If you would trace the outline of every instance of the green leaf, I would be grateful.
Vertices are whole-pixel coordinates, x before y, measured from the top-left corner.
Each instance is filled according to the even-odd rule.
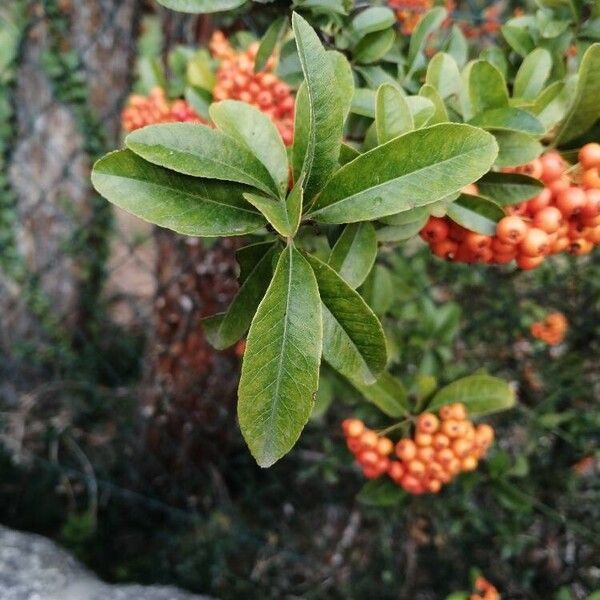
[[[277,248],[277,244],[269,242],[252,245],[261,251],[261,256],[245,277],[236,296],[226,312],[204,319],[203,326],[205,334],[210,344],[218,350],[223,350],[235,344],[247,331],[258,306],[267,289],[273,273],[273,261]]]
[[[485,235],[493,236],[496,232],[496,223],[503,218],[505,214],[501,207],[492,201],[482,197],[473,195],[462,194],[457,200],[449,204],[447,210],[447,215],[454,221],[469,230]]]
[[[288,213],[287,203],[284,200],[265,197],[250,193],[244,193],[244,198],[261,212],[277,232],[284,237],[292,237],[297,229],[299,221],[299,215],[294,214],[294,221],[292,222]],[[295,202],[294,210],[297,210],[297,203]],[[300,188],[300,199],[301,197],[301,186]]]
[[[126,211],[144,220],[186,235],[207,237],[243,235],[263,227],[266,221],[243,198],[243,193],[250,188],[241,185],[200,179],[182,175],[147,162],[127,149],[106,155],[95,164],[92,174],[92,182],[96,190],[111,202]]]
[[[360,295],[347,284],[330,266],[311,255],[305,255],[314,271],[318,284],[321,300],[326,308],[323,331],[323,358],[345,377],[359,377],[369,382],[376,381],[374,377],[384,369],[387,361],[386,343],[382,327],[379,321]],[[361,368],[363,362],[367,369]]]
[[[391,28],[384,31],[378,31],[365,35],[357,44],[353,51],[353,56],[356,61],[363,64],[369,64],[377,62],[386,55],[393,45],[395,38],[395,31]]]
[[[365,117],[375,118],[376,92],[373,90],[365,88],[355,88],[351,104],[351,112]]]
[[[370,7],[357,14],[352,21],[352,26],[354,30],[359,36],[363,36],[375,32],[387,29],[393,26],[396,20],[394,12],[390,9],[386,7]]]
[[[435,88],[429,85],[423,85],[419,91],[419,95],[430,100],[434,107],[434,112],[428,121],[428,125],[431,125],[450,121],[447,110],[443,100]]]
[[[243,362],[239,387],[238,417],[242,433],[257,463],[262,467],[271,466],[293,447],[311,414],[318,385],[322,343],[322,313],[317,283],[311,266],[291,244],[281,254],[271,283],[257,311],[250,328]]]
[[[382,265],[375,265],[364,282],[359,291],[368,304],[377,315],[383,315],[388,311],[392,304],[394,299],[394,284],[389,270]]]
[[[429,120],[435,113],[435,108],[432,102],[425,97],[417,96],[410,96],[406,98],[406,102],[408,105],[414,121],[415,128],[419,129],[427,124]]]
[[[568,112],[567,116],[561,124],[555,139],[555,144],[563,144],[580,136],[593,126],[600,117],[600,69],[600,43],[595,43],[586,50],[579,69],[575,97]]]
[[[535,139],[528,134],[519,131],[496,129],[488,129],[495,137],[499,147],[499,152],[495,163],[497,167],[515,166],[522,165],[538,157],[543,152],[543,146]]]
[[[302,169],[305,174],[305,197],[310,200],[320,189],[338,165],[343,125],[343,111],[337,88],[332,84],[335,80],[332,63],[315,32],[305,20],[294,12],[292,20],[298,51],[305,78],[309,101],[309,130],[308,141]]]
[[[362,504],[369,506],[384,507],[392,507],[397,505],[403,500],[407,498],[407,493],[400,487],[392,482],[389,478],[368,481],[363,487],[357,496],[357,500]]]
[[[486,48],[480,53],[479,58],[487,61],[493,64],[502,74],[505,79],[506,79],[508,71],[508,62],[504,52],[501,48],[495,46],[491,46]]]
[[[296,181],[302,176],[305,159],[309,143],[311,122],[310,115],[309,98],[306,84],[304,80],[297,91],[295,105],[294,130],[293,144],[291,154],[291,160],[293,169],[294,181]]]
[[[350,162],[359,156],[360,156],[360,152],[355,148],[347,144],[343,143],[340,150],[340,165],[342,166]]]
[[[542,135],[545,130],[544,126],[537,118],[527,111],[517,108],[507,107],[488,110],[480,113],[468,122],[472,125],[487,129],[491,128],[517,130],[534,135]]]
[[[543,48],[537,48],[526,56],[517,72],[514,83],[513,92],[514,96],[529,100],[533,100],[539,95],[550,75],[552,67],[552,57],[550,53]]]
[[[347,59],[341,52],[330,50],[327,55],[332,65],[336,80],[336,85],[338,89],[339,98],[342,106],[343,117],[343,121],[345,121],[350,111],[352,100],[354,93],[354,78],[351,65]]]
[[[574,90],[570,82],[556,81],[550,85],[539,95],[534,104],[529,110],[534,114],[543,125],[546,131],[550,130],[563,119],[568,109]]]
[[[288,186],[288,164],[286,148],[278,131],[271,119],[255,107],[243,102],[232,100],[226,100],[212,104],[210,108],[210,116],[219,129],[250,150],[268,171],[277,186],[280,197],[284,194]]]
[[[535,44],[530,35],[526,27],[516,24],[514,19],[510,19],[505,25],[501,27],[501,31],[506,41],[516,53],[524,57],[535,49]]]
[[[465,405],[470,416],[478,416],[506,410],[512,407],[515,402],[514,391],[504,380],[484,374],[468,376],[458,380],[440,389],[434,396],[428,409],[434,411],[447,404],[459,402]]]
[[[439,124],[402,135],[360,156],[337,171],[320,194],[311,211],[312,217],[321,222],[332,223],[344,223],[375,219],[435,202],[475,181],[488,171],[496,155],[497,147],[493,137],[481,130],[462,124]]]
[[[414,124],[412,114],[404,96],[400,93],[398,89],[388,84],[384,84],[377,89],[376,104],[376,119],[375,117],[378,141],[382,144],[402,134],[414,129]]]
[[[410,407],[406,391],[401,381],[393,376],[389,372],[384,372],[377,380],[374,384],[367,385],[355,380],[349,380],[355,388],[356,387],[367,400],[375,405],[388,416],[395,418],[406,416],[410,413]]]
[[[231,10],[243,5],[247,0],[158,0],[159,4],[175,11],[196,14],[211,13]]]
[[[508,94],[504,78],[501,73],[494,65],[487,61],[479,60],[471,64],[468,74],[468,90],[470,107],[473,115],[492,109],[508,106]]]
[[[207,121],[210,119],[209,108],[212,101],[212,93],[206,90],[189,86],[184,91],[185,98],[195,112]]]
[[[278,188],[268,171],[255,155],[244,146],[226,134],[203,125],[188,123],[169,123],[149,126],[130,133],[125,141],[128,148],[149,162],[190,176],[230,181],[247,184],[269,194],[278,195]]]
[[[264,69],[278,42],[280,40],[287,28],[287,18],[282,16],[271,23],[261,40],[255,59],[254,72],[257,73]]]
[[[210,55],[206,49],[202,49],[197,51],[187,63],[186,68],[186,73],[187,83],[192,86],[201,88],[210,91],[214,88],[215,82],[215,75],[211,67],[211,59]]]
[[[388,225],[394,225],[394,226],[410,224],[428,217],[430,213],[430,206],[423,206],[425,207],[420,207],[410,210],[401,212],[395,215],[391,215],[386,217],[382,217],[380,221]]]
[[[439,52],[431,60],[428,67],[426,77],[426,83],[436,89],[441,97],[444,99],[459,93],[460,87],[460,74],[458,66],[453,57],[448,54],[443,52]]]
[[[295,236],[298,230],[301,220],[303,205],[303,197],[304,193],[303,188],[303,178],[295,183],[286,200],[286,209],[288,217],[290,236]]]
[[[377,240],[382,243],[389,242],[400,242],[411,238],[418,234],[423,227],[427,223],[429,216],[424,214],[420,219],[405,224],[385,226],[377,230]]]
[[[460,28],[455,24],[454,24],[444,46],[444,50],[451,56],[453,57],[459,67],[462,68],[467,61],[469,47],[466,39]]]
[[[374,226],[368,222],[362,223],[354,223],[346,226],[334,246],[329,257],[328,264],[354,289],[361,285],[367,277],[373,266],[377,253],[377,243]]]
[[[489,172],[482,177],[477,183],[480,195],[487,197],[493,200],[501,206],[507,206],[523,202],[536,196],[544,189],[544,184],[537,179],[522,174],[495,172]]]
[[[447,11],[441,7],[436,7],[427,12],[419,21],[414,30],[411,36],[407,58],[407,62],[409,66],[409,72],[413,71],[416,65],[416,61],[423,51],[427,42],[429,35],[435,31],[440,26],[447,16]]]

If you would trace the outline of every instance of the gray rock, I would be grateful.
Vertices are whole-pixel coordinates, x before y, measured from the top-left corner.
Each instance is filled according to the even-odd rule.
[[[100,581],[68,553],[53,542],[40,536],[18,532],[0,526],[0,600],[211,600],[207,597],[190,594],[172,587],[127,585],[109,585]]]

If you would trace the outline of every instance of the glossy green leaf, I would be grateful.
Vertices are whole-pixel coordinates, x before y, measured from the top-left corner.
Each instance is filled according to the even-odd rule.
[[[447,110],[443,100],[435,88],[430,85],[423,85],[419,91],[419,95],[429,100],[434,105],[434,112],[428,121],[428,125],[431,125],[450,121]]]
[[[280,197],[284,194],[288,185],[288,163],[286,149],[278,130],[270,118],[253,106],[243,102],[232,100],[225,100],[220,102],[212,104],[210,108],[210,116],[219,129],[233,138],[253,153],[269,172],[278,189]]]
[[[426,83],[436,89],[441,97],[445,99],[458,93],[460,89],[460,74],[458,66],[453,57],[448,54],[443,52],[438,52],[431,60],[427,68]]]
[[[297,228],[297,220],[295,223],[291,222],[288,214],[287,205],[284,200],[265,197],[250,193],[244,193],[244,197],[249,203],[260,211],[279,234],[285,237],[293,236],[295,226]]]
[[[337,87],[332,84],[335,80],[332,63],[315,32],[305,20],[294,12],[292,20],[295,37],[306,83],[309,109],[309,132],[302,170],[305,174],[305,198],[310,199],[319,191],[338,165],[343,125],[343,112]]]
[[[435,113],[435,108],[432,102],[425,97],[417,96],[410,96],[406,98],[406,100],[413,118],[414,124],[417,129],[425,126]]]
[[[376,118],[375,118],[378,140],[381,145],[400,135],[414,129],[414,121],[409,107],[404,96],[394,87],[385,83],[377,89],[376,104]]]
[[[516,53],[524,57],[535,49],[535,44],[526,27],[516,24],[514,19],[509,21],[505,25],[501,27],[501,31],[506,41]]]
[[[307,259],[314,271],[317,281],[321,299],[327,311],[323,326],[323,358],[339,372],[347,377],[359,377],[365,381],[374,382],[376,377],[385,367],[387,360],[386,342],[380,322],[361,296],[346,283],[337,272],[314,256],[306,255]]]
[[[600,117],[600,60],[600,43],[595,43],[586,50],[579,69],[575,97],[569,109],[567,116],[561,124],[554,143],[562,144],[578,137],[591,128]]]
[[[255,187],[269,194],[278,195],[278,188],[267,169],[253,153],[233,138],[219,131],[203,125],[188,123],[169,123],[149,126],[130,133],[125,141],[128,148],[149,162],[190,176],[238,182]]]
[[[377,65],[365,65],[361,66],[356,66],[355,69],[365,80],[366,84],[373,90],[377,89],[381,84],[389,84],[397,88],[402,93],[404,93],[400,84],[400,82],[381,66]]]
[[[304,81],[299,88],[296,95],[294,125],[294,138],[291,153],[291,159],[294,177],[294,181],[298,180],[302,174],[309,143],[311,122],[310,115],[309,98],[306,84]]]
[[[264,218],[245,201],[242,194],[250,188],[243,185],[200,179],[182,175],[147,162],[127,149],[106,155],[95,164],[92,174],[92,182],[96,190],[115,205],[144,220],[186,235],[207,237],[241,235],[257,230],[265,224]]]
[[[366,385],[356,381],[350,381],[363,395],[367,400],[375,405],[388,416],[395,418],[406,416],[411,412],[406,390],[401,381],[393,376],[389,372],[384,372],[377,380],[374,384]]]
[[[395,34],[394,29],[390,28],[383,31],[379,31],[365,35],[357,44],[353,51],[353,56],[356,61],[363,64],[370,64],[378,61],[386,55],[393,45],[395,38]]]
[[[378,229],[376,233],[378,241],[383,243],[388,242],[399,242],[407,240],[417,235],[419,232],[427,222],[429,217],[428,215],[424,215],[417,220],[405,224],[397,225],[389,225]]]
[[[537,118],[527,111],[517,108],[509,107],[488,110],[480,113],[470,120],[469,123],[476,126],[487,129],[491,128],[517,130],[534,135],[542,135],[545,130],[544,126]]]
[[[231,10],[243,5],[247,0],[158,0],[159,3],[169,9],[180,12],[196,14],[213,13]]]
[[[469,49],[467,41],[461,29],[455,24],[453,24],[449,35],[443,47],[444,51],[450,55],[456,62],[460,69],[463,67],[467,61],[468,57],[468,51]]]
[[[357,14],[352,21],[352,26],[354,30],[358,35],[363,36],[367,34],[387,29],[391,27],[395,24],[396,20],[394,12],[390,9],[386,7],[370,7]]]
[[[441,7],[436,7],[427,12],[419,21],[414,30],[410,38],[409,48],[407,57],[407,61],[409,66],[409,71],[413,70],[416,64],[417,59],[423,51],[427,42],[429,35],[435,31],[440,26],[447,16],[447,11]]]
[[[364,282],[372,268],[377,254],[377,241],[374,227],[369,221],[360,223],[354,223],[346,226],[334,246],[329,257],[328,263],[348,284],[354,290]]]
[[[287,28],[287,18],[282,16],[271,23],[261,40],[255,59],[254,72],[257,73],[264,69],[276,46]]]
[[[350,162],[359,156],[360,156],[360,152],[354,147],[347,144],[343,143],[340,150],[340,157],[339,161],[341,166],[342,166]]]
[[[513,92],[513,96],[530,100],[534,100],[540,93],[543,89],[552,69],[552,57],[548,50],[541,48],[537,48],[526,56],[517,72],[514,83]]]
[[[534,114],[543,125],[546,131],[550,130],[563,119],[569,107],[574,91],[574,86],[569,82],[557,81],[548,86],[538,97],[533,105],[529,110]]]
[[[504,78],[499,70],[488,61],[478,60],[471,64],[468,75],[468,91],[470,107],[473,115],[492,109],[501,108],[508,105],[508,93]]]
[[[479,55],[480,58],[493,64],[501,73],[506,80],[508,72],[508,61],[503,50],[499,47],[493,46],[489,46],[482,51]]]
[[[311,414],[318,385],[322,343],[322,310],[316,279],[310,265],[291,244],[281,254],[272,280],[251,324],[243,362],[239,387],[238,417],[242,433],[257,463],[264,468],[270,466],[289,451],[294,445]]]
[[[365,117],[375,118],[376,96],[376,91],[365,88],[358,88],[355,89],[351,104],[351,112]]]
[[[507,206],[519,203],[530,199],[538,195],[544,189],[544,184],[539,180],[522,174],[495,172],[489,172],[482,177],[477,183],[480,195],[487,197],[493,200],[501,206]]]
[[[440,389],[434,396],[428,409],[434,411],[449,403],[459,402],[465,405],[470,416],[478,416],[506,410],[512,407],[515,402],[515,394],[511,387],[502,379],[483,374],[464,377]]]
[[[197,51],[187,63],[186,68],[186,73],[187,83],[192,86],[201,88],[205,90],[211,91],[215,84],[215,75],[211,67],[211,59],[210,55],[206,49],[202,49]]]
[[[212,93],[204,89],[188,86],[184,92],[185,98],[195,112],[207,121],[210,119],[209,108],[212,101]]]
[[[371,308],[377,315],[383,315],[388,311],[394,300],[394,284],[389,269],[381,265],[375,265],[359,290],[360,293]]]
[[[397,214],[381,218],[380,221],[388,225],[394,225],[394,226],[410,224],[420,220],[424,217],[429,217],[431,205],[428,206],[420,207],[410,210],[401,212]]]
[[[481,130],[462,124],[439,124],[405,134],[360,156],[337,171],[320,194],[311,212],[314,219],[328,223],[344,223],[371,220],[435,202],[475,181],[488,171],[496,156],[497,146],[492,136]]]
[[[244,280],[241,284],[239,291],[226,312],[212,316],[203,320],[203,329],[210,344],[218,350],[223,350],[233,345],[247,332],[257,308],[267,289],[273,273],[273,260],[277,250],[277,244],[270,242],[253,245],[261,251],[261,256],[245,276]]]
[[[495,165],[501,167],[522,165],[538,157],[543,152],[543,146],[534,138],[528,134],[518,131],[495,129],[488,129],[495,137],[499,147],[499,151]]]
[[[496,224],[506,215],[501,207],[496,203],[481,196],[462,194],[457,200],[449,204],[447,208],[447,215],[455,222],[461,225],[467,229],[484,235],[493,236],[496,232]]]
[[[335,75],[339,98],[342,106],[343,120],[345,121],[350,111],[352,100],[354,93],[354,77],[352,72],[352,68],[348,60],[341,52],[330,50],[327,55],[332,65],[332,68]]]

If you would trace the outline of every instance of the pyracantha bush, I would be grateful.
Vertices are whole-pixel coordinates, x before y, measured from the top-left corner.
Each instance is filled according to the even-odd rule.
[[[573,143],[593,126],[599,115],[596,93],[600,60],[600,44],[586,44],[578,65],[570,65],[554,37],[543,48],[515,47],[517,56],[488,52],[471,62],[455,28],[439,33],[448,15],[441,6],[422,16],[409,42],[395,34],[396,19],[388,7],[373,7],[356,11],[349,24],[350,36],[337,26],[322,33],[328,47],[302,16],[293,14],[291,39],[284,19],[273,23],[258,46],[235,51],[221,35],[212,39],[212,58],[204,50],[192,54],[186,69],[185,98],[208,123],[163,123],[138,129],[125,138],[126,149],[107,155],[94,166],[93,182],[98,191],[118,206],[151,222],[186,235],[208,237],[250,235],[250,244],[239,251],[240,289],[227,312],[204,320],[205,335],[218,349],[233,346],[247,334],[239,387],[238,413],[241,430],[259,465],[270,466],[293,447],[313,409],[322,359],[390,417],[404,418],[415,412],[400,381],[387,371],[388,347],[381,322],[378,252],[417,235],[431,217],[446,218],[474,235],[494,237],[509,206],[519,205],[542,193],[544,183],[535,177],[506,170],[537,160],[549,144]],[[509,408],[514,396],[505,382],[486,376],[472,376],[439,391],[427,410],[464,400],[471,416]],[[168,0],[171,8],[196,6],[194,1]],[[542,252],[539,238],[518,246]],[[292,85],[296,90],[292,138],[291,132]],[[565,76],[576,68],[577,84],[566,83]],[[222,6],[219,1],[197,0],[198,6]],[[586,174],[595,169],[586,150]],[[441,51],[427,44],[433,33]],[[208,93],[222,100],[204,105]],[[428,63],[425,49],[433,48],[434,56]]]

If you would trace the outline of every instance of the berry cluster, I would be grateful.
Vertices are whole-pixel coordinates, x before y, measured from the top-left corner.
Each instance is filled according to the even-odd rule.
[[[213,97],[215,101],[227,99],[234,99],[246,102],[256,107],[271,118],[277,127],[285,144],[289,146],[293,140],[293,135],[295,100],[288,85],[273,75],[274,61],[271,56],[263,71],[254,74],[254,66],[258,47],[257,43],[251,44],[245,52],[236,53],[225,37],[221,32],[215,32],[210,43],[210,48],[213,54],[220,62],[216,75],[217,82],[213,90]]]
[[[501,597],[496,587],[483,576],[478,576],[474,583],[474,588],[477,592],[470,595],[470,600],[500,600]]]
[[[204,122],[185,100],[180,99],[170,102],[167,98],[163,89],[159,87],[154,87],[148,96],[131,95],[122,114],[122,126],[125,131],[130,132],[152,124],[178,122]]]
[[[366,477],[370,479],[377,478],[387,473],[394,482],[411,494],[436,493],[460,472],[476,470],[479,461],[485,454],[494,439],[494,431],[489,425],[481,424],[476,426],[468,419],[465,407],[460,402],[441,407],[439,417],[429,412],[421,414],[416,420],[416,429],[412,438],[403,438],[394,445],[392,441],[365,427],[364,423],[357,419],[346,419],[342,425],[348,447],[355,456]],[[393,451],[399,460],[393,460],[389,457]]]
[[[470,231],[446,218],[431,217],[420,233],[435,255],[452,261],[468,263],[506,264],[514,260],[520,268],[526,270],[535,268],[543,262],[546,256],[566,251],[577,256],[590,253],[596,244],[600,244],[600,144],[590,143],[581,148],[579,155],[579,164],[567,170],[562,158],[555,152],[550,152],[532,162],[510,171],[528,174],[543,181],[545,187],[535,198],[507,208],[507,216],[498,222],[495,236],[489,236]]]
[[[401,32],[405,35],[411,35],[413,32],[418,22],[424,14],[433,8],[433,0],[388,0],[389,7],[395,12],[397,20],[400,24]]]
[[[530,328],[531,335],[549,345],[556,345],[561,343],[564,338],[568,324],[566,317],[561,312],[554,312],[547,315],[544,320],[533,323]]]

